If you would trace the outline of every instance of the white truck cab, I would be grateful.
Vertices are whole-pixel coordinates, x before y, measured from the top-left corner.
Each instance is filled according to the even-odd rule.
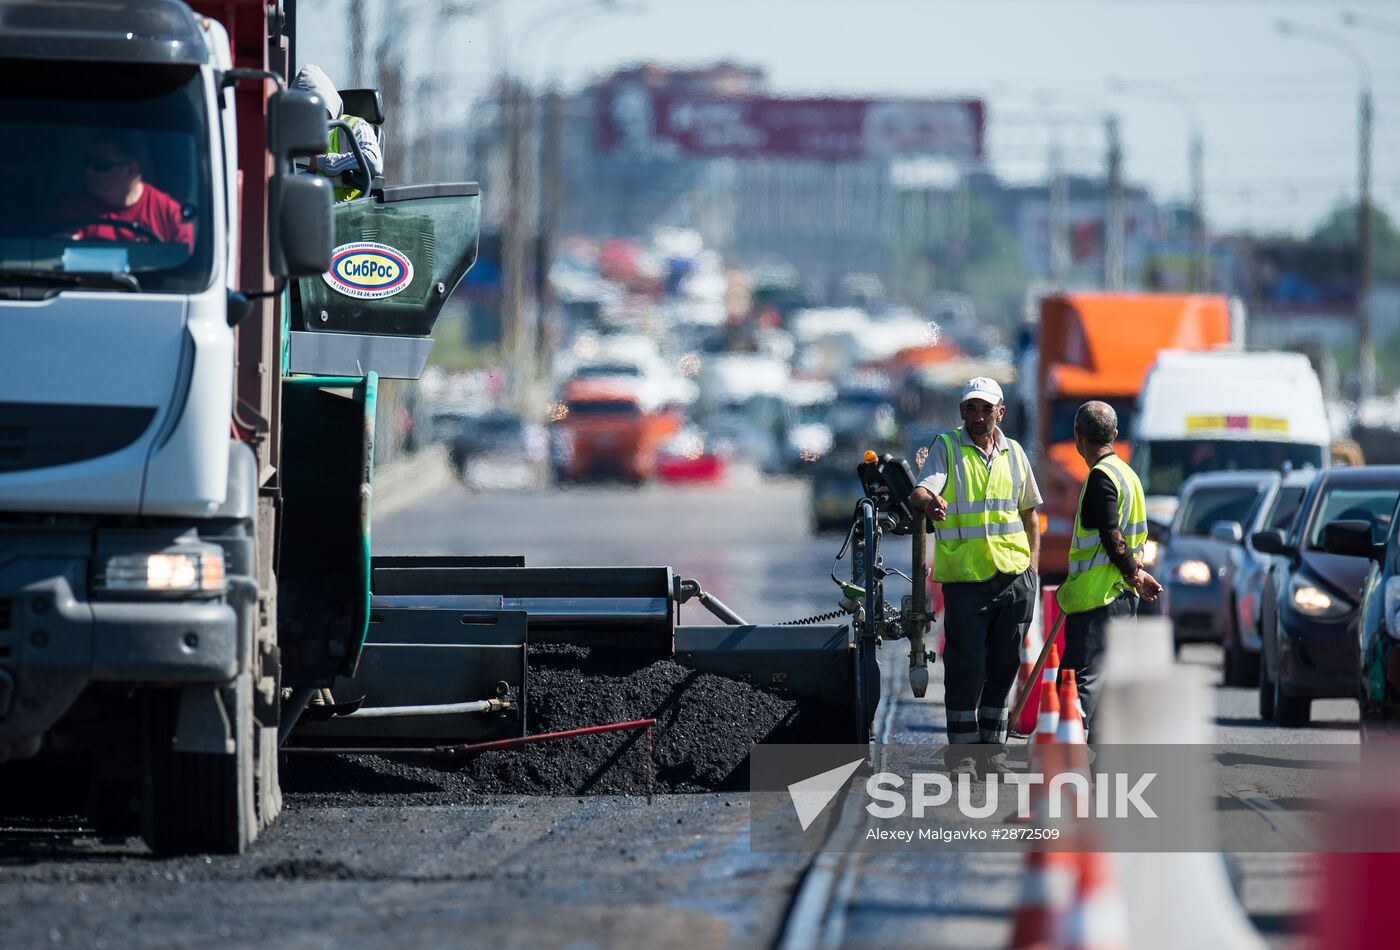
[[[1187,478],[1200,472],[1320,468],[1328,464],[1330,428],[1319,379],[1304,355],[1290,352],[1190,351],[1162,351],[1149,372],[1143,388],[1132,453],[1132,465],[1144,485],[1149,522],[1160,527],[1170,524],[1175,514],[1180,489]]]

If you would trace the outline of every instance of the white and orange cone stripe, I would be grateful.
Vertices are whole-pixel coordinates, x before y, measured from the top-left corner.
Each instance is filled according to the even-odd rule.
[[[1073,903],[1065,922],[1063,946],[1070,950],[1126,950],[1129,944],[1127,912],[1121,891],[1116,885],[1112,854],[1094,851],[1084,851],[1072,856],[1076,859],[1078,880],[1074,890]]]
[[[1061,705],[1055,683],[1055,675],[1058,670],[1059,659],[1057,646],[1051,645],[1043,673],[1040,694],[1040,704],[1034,741],[1036,745],[1050,744],[1056,741],[1060,717],[1062,712]]]
[[[1068,915],[1073,909],[1078,873],[1075,855],[1060,851],[1047,851],[1034,844],[1027,853],[1021,881],[1018,903],[1014,913],[1010,947],[1014,950],[1027,950],[1057,946],[1061,943],[1068,924]]]
[[[1060,711],[1057,733],[1057,739],[1061,744],[1082,745],[1086,743],[1086,734],[1083,721],[1083,711],[1078,692],[1075,671],[1067,668],[1063,673],[1059,699]]]

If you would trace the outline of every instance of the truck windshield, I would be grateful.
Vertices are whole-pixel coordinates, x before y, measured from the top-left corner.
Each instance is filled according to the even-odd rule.
[[[208,286],[215,228],[211,212],[208,124],[201,75],[195,67],[0,60],[0,80],[5,91],[0,117],[0,137],[9,145],[0,152],[0,177],[8,186],[6,214],[0,216],[0,294],[24,296],[26,289],[67,285],[177,293],[195,292]]]
[[[1258,487],[1244,485],[1201,488],[1191,493],[1178,516],[1175,534],[1180,536],[1201,537],[1208,536],[1211,528],[1217,521],[1232,521],[1243,525],[1249,523],[1253,511],[1261,493]]]
[[[1060,398],[1051,403],[1050,443],[1074,442],[1074,419],[1078,408],[1088,399],[1076,398],[1070,399]],[[1109,404],[1114,410],[1118,419],[1118,441],[1131,441],[1136,408],[1134,399],[1100,399]]]
[[[611,400],[600,399],[571,402],[568,407],[568,418],[597,417],[619,417],[634,418],[642,416],[641,409],[635,401],[621,399]]]
[[[1176,496],[1186,478],[1196,473],[1217,471],[1321,468],[1323,460],[1323,447],[1304,443],[1244,440],[1153,440],[1138,443],[1134,450],[1132,466],[1142,479],[1147,495]]]

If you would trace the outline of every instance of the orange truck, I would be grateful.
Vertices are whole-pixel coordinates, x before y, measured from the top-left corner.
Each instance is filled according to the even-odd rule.
[[[564,482],[616,478],[638,484],[652,479],[656,473],[660,446],[680,429],[680,419],[675,411],[652,408],[633,385],[614,379],[580,379],[565,386],[562,411],[557,422],[561,454],[556,470],[557,479]]]
[[[1076,408],[1087,400],[1102,400],[1115,408],[1119,421],[1118,455],[1127,461],[1138,399],[1148,371],[1162,349],[1202,350],[1229,344],[1237,334],[1231,327],[1240,316],[1227,297],[1215,295],[1092,293],[1049,294],[1040,301],[1035,417],[1036,470],[1044,499],[1040,569],[1045,582],[1056,582],[1066,576],[1068,548],[1081,485],[1088,469],[1075,450],[1073,424]]]

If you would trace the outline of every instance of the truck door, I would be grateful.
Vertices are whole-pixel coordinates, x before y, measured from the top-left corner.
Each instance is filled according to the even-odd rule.
[[[338,204],[335,209],[336,246],[331,267],[322,277],[300,280],[291,318],[288,372],[328,376],[362,376],[372,371],[385,378],[419,378],[432,345],[431,332],[446,300],[476,259],[481,209],[480,191],[476,183],[440,183],[387,187],[368,196]]]
[[[480,220],[480,192],[475,182],[391,186],[335,206],[336,247],[330,268],[323,276],[299,280],[288,312],[288,351],[284,353],[281,555],[279,561],[279,634],[287,686],[329,686],[337,675],[354,675],[367,630],[370,589],[370,502],[375,433],[375,397],[378,378],[419,378],[433,343],[430,333],[447,299],[475,260]]]

